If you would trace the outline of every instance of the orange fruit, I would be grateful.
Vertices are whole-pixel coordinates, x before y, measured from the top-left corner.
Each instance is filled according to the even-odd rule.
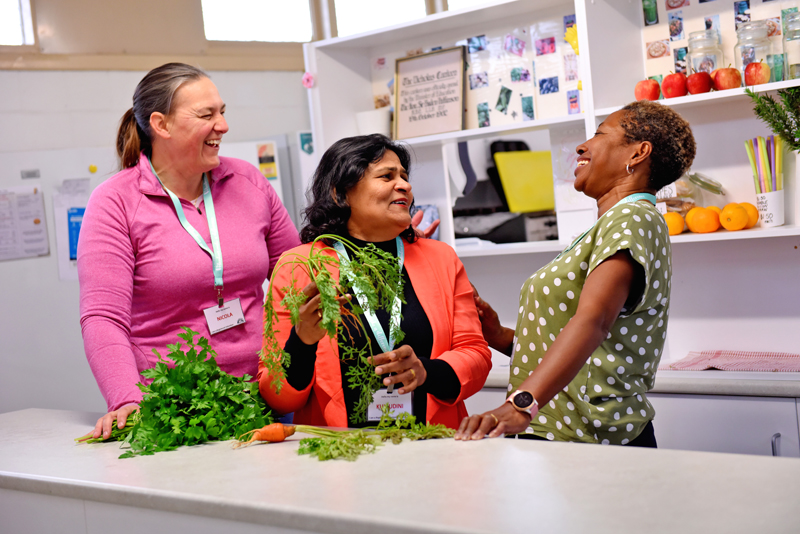
[[[699,213],[703,208],[699,207],[694,207],[688,211],[685,217],[685,219],[686,223],[690,230],[691,230],[691,222],[695,214]]]
[[[710,210],[715,211],[719,216],[722,211],[722,209],[716,206],[708,206],[707,209],[712,209]]]
[[[748,216],[748,222],[744,229],[753,228],[751,227],[755,226],[759,219],[759,214],[757,208],[752,204],[747,202],[739,203],[747,212]]]
[[[689,221],[687,221],[690,231],[697,233],[709,233],[718,230],[720,225],[719,218],[715,211],[704,208],[693,208],[687,216],[695,212]]]
[[[738,203],[729,203],[724,206],[723,210],[728,208],[734,206],[738,205]]]
[[[668,227],[669,235],[677,235],[683,232],[685,224],[683,217],[679,213],[675,212],[667,212],[664,216],[665,221]]]
[[[737,231],[745,228],[749,220],[749,216],[746,209],[740,205],[736,204],[727,206],[721,213],[719,216],[720,224],[726,229],[730,231]]]

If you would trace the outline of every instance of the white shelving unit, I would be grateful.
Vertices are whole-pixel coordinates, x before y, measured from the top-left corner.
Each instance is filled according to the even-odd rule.
[[[306,69],[316,76],[316,85],[309,93],[312,126],[318,155],[339,138],[357,135],[355,113],[372,108],[371,58],[381,54],[390,55],[416,48],[438,46],[511,26],[521,27],[575,13],[580,45],[579,65],[582,88],[582,114],[455,132],[406,140],[416,155],[410,178],[418,204],[437,204],[441,215],[441,240],[454,245],[452,206],[454,202],[444,156],[446,144],[517,136],[532,132],[545,132],[552,140],[569,130],[580,130],[589,138],[603,119],[632,100],[634,85],[645,77],[642,6],[640,1],[596,0],[500,0],[486,6],[430,16],[422,20],[364,34],[306,44]],[[680,359],[691,350],[725,349],[797,352],[800,348],[800,211],[796,157],[788,156],[785,169],[786,223],[783,227],[735,232],[720,231],[710,234],[685,234],[674,237],[672,304],[664,362]],[[682,114],[691,123],[699,149],[692,169],[721,181],[726,191],[724,202],[754,201],[753,182],[743,140],[771,132],[756,118],[743,88],[660,101]],[[474,284],[509,326],[515,325],[519,288],[525,279],[557,254],[573,235],[595,219],[594,209],[563,210],[556,192],[560,242],[533,242],[491,246],[456,246]],[[757,86],[756,91],[770,91],[799,84],[795,80]],[[661,16],[665,16],[663,1],[659,1]]]

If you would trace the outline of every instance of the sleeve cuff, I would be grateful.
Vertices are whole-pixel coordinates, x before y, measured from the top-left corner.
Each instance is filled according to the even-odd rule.
[[[446,361],[437,359],[419,358],[427,374],[426,382],[421,386],[418,389],[434,396],[442,400],[454,400],[459,397],[461,390],[461,383],[455,371]]]
[[[313,379],[315,366],[317,349],[318,343],[308,345],[303,342],[296,333],[295,328],[292,327],[289,338],[287,339],[284,349],[291,357],[290,364],[286,370],[286,379],[289,385],[297,391],[301,391],[307,388]]]

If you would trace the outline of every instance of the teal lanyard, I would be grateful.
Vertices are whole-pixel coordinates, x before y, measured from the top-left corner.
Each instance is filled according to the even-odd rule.
[[[650,202],[654,205],[656,204],[657,200],[656,196],[649,193],[636,193],[625,197],[613,206],[612,209],[622,204],[633,203],[642,200],[646,200]],[[578,238],[574,240],[570,246],[559,254],[557,258],[573,249],[594,227],[600,219],[594,223],[594,224],[581,234]]]
[[[203,173],[203,196],[213,249],[209,249],[203,238],[187,220],[179,198],[171,191],[163,185],[151,162],[150,163],[151,170],[171,199],[182,226],[201,248],[211,256],[213,268],[214,281],[219,307],[223,306],[222,292],[223,288],[223,263],[217,223],[214,206],[207,175]]]
[[[402,302],[399,293],[395,299],[392,308],[390,318],[389,339],[387,340],[385,333],[376,316],[374,311],[366,311],[367,305],[367,300],[364,294],[354,286],[353,290],[362,309],[365,310],[364,314],[372,331],[379,345],[384,353],[388,352],[394,348],[394,340],[391,333],[399,329]],[[339,261],[346,266],[350,261],[347,251],[340,241],[335,241],[333,246],[339,255]],[[404,246],[400,237],[396,237],[396,242],[398,257],[401,273],[404,261]],[[351,282],[353,278],[348,278]]]

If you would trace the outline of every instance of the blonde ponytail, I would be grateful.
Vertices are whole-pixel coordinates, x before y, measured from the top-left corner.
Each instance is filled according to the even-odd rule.
[[[142,146],[138,125],[137,125],[133,108],[130,108],[121,119],[117,137],[116,147],[121,169],[132,167],[136,165],[139,159]]]

